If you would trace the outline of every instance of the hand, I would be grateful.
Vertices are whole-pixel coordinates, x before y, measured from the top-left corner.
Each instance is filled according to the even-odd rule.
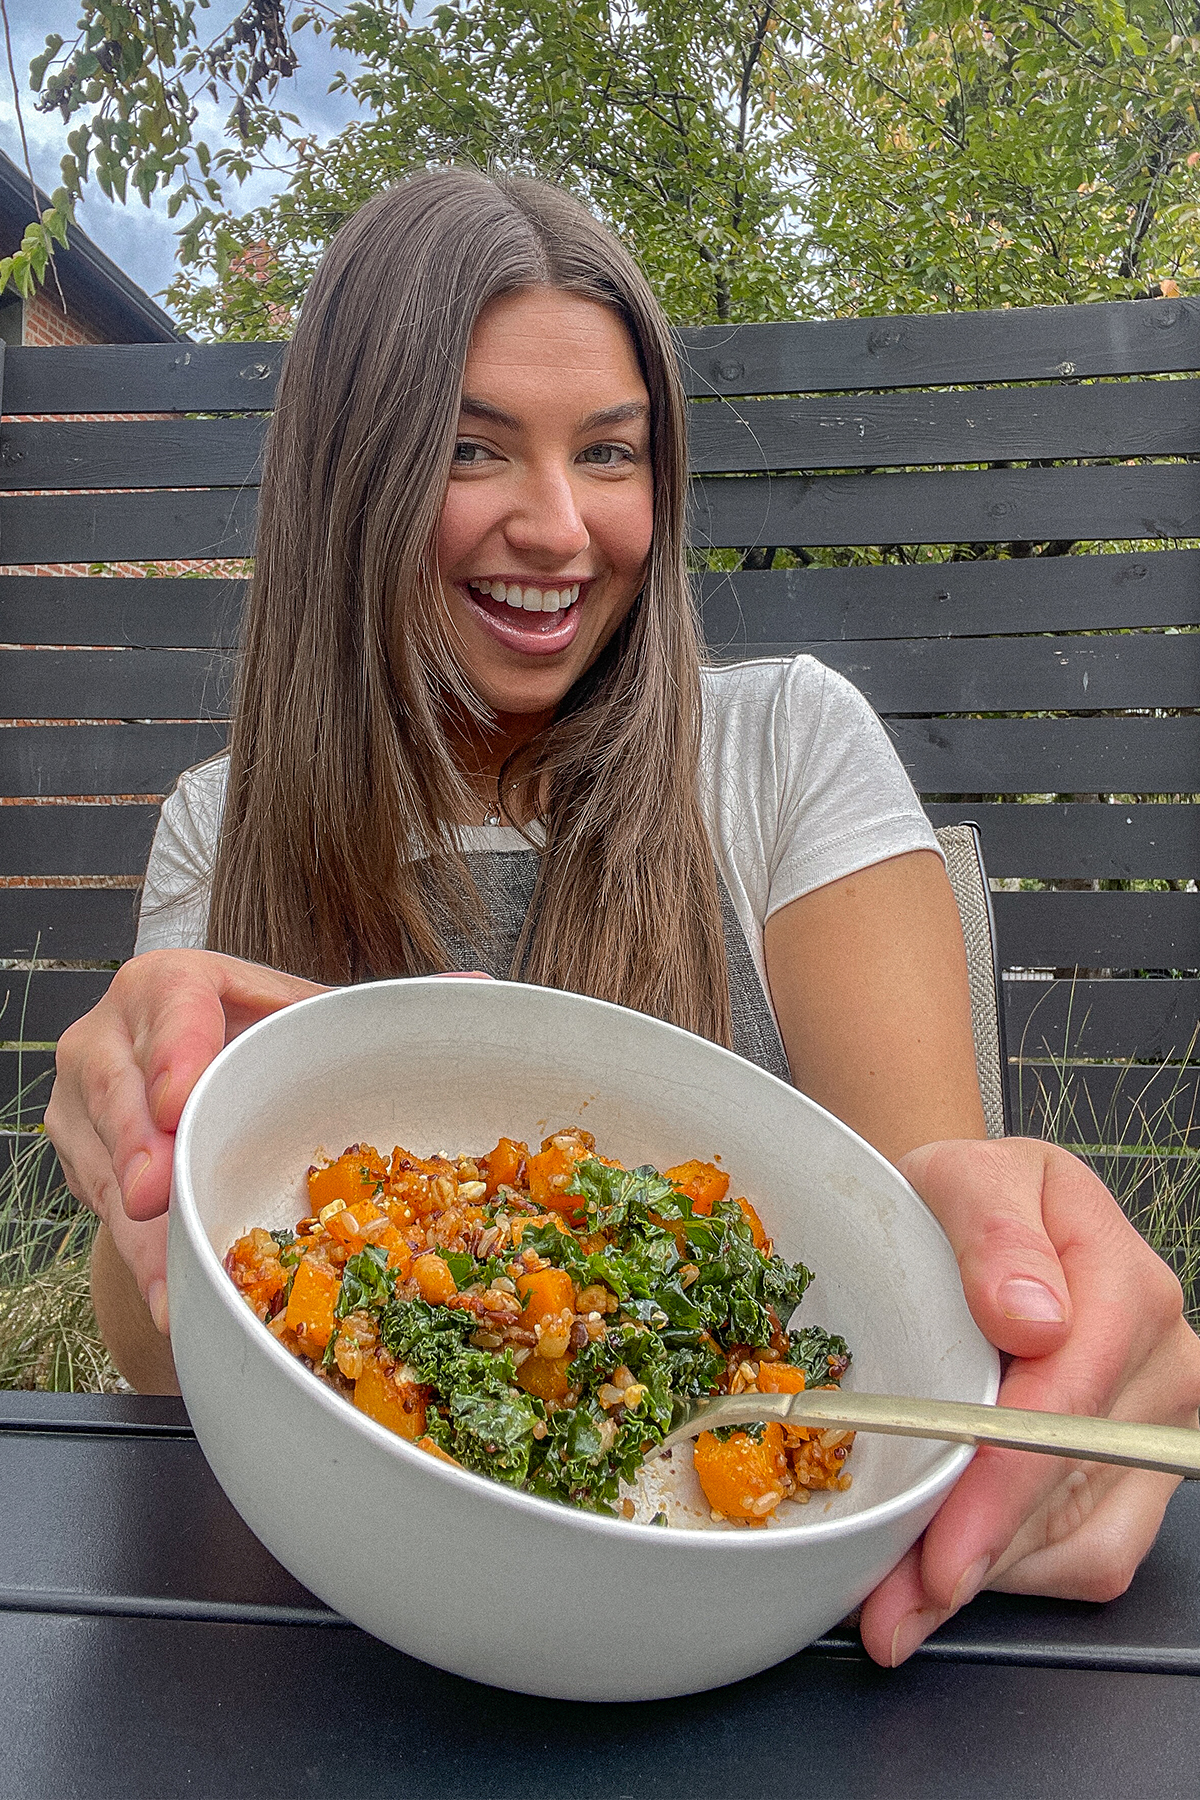
[[[116,1248],[134,1276],[159,1330],[166,1334],[166,1212],[170,1189],[174,1135],[184,1105],[201,1073],[226,1043],[259,1019],[299,999],[324,991],[319,985],[267,968],[206,951],[162,950],[137,957],[119,969],[102,1001],[59,1038],[57,1075],[44,1120],[72,1193],[95,1211],[110,1228]]]
[[[898,1165],[938,1218],[955,1249],[970,1310],[984,1335],[1011,1358],[999,1392],[1001,1405],[1196,1427],[1200,1390],[1200,1341],[1183,1321],[1181,1286],[1124,1217],[1117,1203],[1084,1163],[1060,1148],[1033,1139],[934,1143],[911,1152]],[[1176,1479],[1162,1474],[981,1447],[920,1540],[863,1605],[862,1642],[876,1662],[894,1667],[981,1588],[1093,1601],[1106,1601],[1124,1592],[1154,1540]]]

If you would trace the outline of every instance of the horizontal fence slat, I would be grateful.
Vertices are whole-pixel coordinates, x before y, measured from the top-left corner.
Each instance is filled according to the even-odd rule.
[[[176,487],[234,487],[258,483],[268,419],[259,416],[216,420],[156,420],[109,422],[5,422],[0,429],[0,491],[95,488],[156,489]]]
[[[778,653],[765,647],[795,641],[972,636],[1009,633],[1200,625],[1200,550],[1174,550],[1135,554],[1027,558],[710,574],[695,577],[710,643],[730,645],[748,655]],[[105,578],[0,575],[0,642],[51,645],[121,644],[136,647],[231,647],[236,645],[246,582],[200,577]]]
[[[1061,1072],[1054,1067],[1025,1064],[1011,1079],[1019,1099],[1013,1111],[1023,1133],[1069,1144],[1161,1145],[1169,1141],[1180,1148],[1200,1149],[1200,1069],[1109,1065],[1077,1065]]]
[[[794,644],[788,652],[808,652],[853,681],[877,710],[894,713],[1107,710],[1197,706],[1200,701],[1200,636],[1118,634],[1071,638],[1024,637],[989,640],[983,650],[975,639]],[[217,652],[189,650],[66,650],[0,650],[0,717],[62,719],[71,717],[156,719],[227,716],[233,661]]]
[[[63,719],[74,717],[148,719],[222,718],[227,716],[233,663],[219,652],[194,650],[66,650],[0,650],[0,718]]]
[[[182,724],[11,727],[0,730],[0,796],[160,795],[170,790],[180,772],[221,750],[227,734],[223,725],[199,722]]]
[[[63,876],[140,876],[145,869],[159,808],[145,805],[64,805],[9,806],[0,813],[0,875],[34,877]]]
[[[1200,465],[1181,464],[819,476],[699,477],[693,482],[689,529],[693,545],[702,548],[786,546],[806,547],[1136,539],[1186,539],[1200,535]]]
[[[1008,980],[1002,983],[1010,1057],[1132,1058],[1145,1062],[1166,1059],[1199,1061],[1200,980],[1179,979],[1113,980],[1045,981]],[[3,1009],[0,1040],[52,1041],[102,997],[112,977],[109,970],[0,970],[0,1005]]]
[[[807,393],[1200,371],[1200,299],[1166,299],[1064,307],[1018,308],[922,315],[687,328],[678,331],[687,391],[693,396]]]
[[[1009,633],[1200,625],[1200,550],[1164,550],[1149,553],[1026,557],[704,574],[695,578],[709,644],[740,647],[746,655],[774,654],[766,647],[796,641],[973,636]]]
[[[1176,719],[1067,719],[1061,720],[891,719],[885,725],[918,791],[924,795],[1056,793],[1164,794],[1196,792],[1200,757],[1200,718]]]
[[[984,543],[1191,537],[1200,535],[1200,465],[1152,465],[810,477],[702,477],[693,482],[689,532],[694,546],[863,546],[899,543]],[[0,555],[12,565],[67,561],[177,560],[252,555],[257,490],[197,489],[167,492],[0,496]]]
[[[1070,892],[993,894],[1001,961],[1004,967],[1200,968],[1200,895],[1187,893]],[[35,888],[4,888],[0,890],[0,945],[7,956],[102,961],[131,953],[137,898],[131,890]]]
[[[1089,305],[682,329],[678,334],[689,393],[778,394],[1180,372],[1200,370],[1200,302],[1190,298]],[[11,413],[122,413],[263,410],[271,405],[284,344],[108,346],[9,350],[5,373],[4,410]]]
[[[113,977],[109,970],[52,970],[36,968],[31,970],[0,970],[0,1041],[53,1042],[75,1021],[99,1001]]]
[[[1070,892],[992,893],[1001,966],[1040,968],[1200,969],[1200,894],[1172,892]]]
[[[987,640],[897,640],[795,644],[786,653],[808,653],[851,680],[879,712],[890,713],[1010,712],[1187,708],[1200,706],[1200,635],[1116,634],[1111,636],[998,638]]]
[[[1200,1061],[1200,980],[1151,978],[1146,980],[1006,981],[1002,983],[1009,1057],[1052,1057],[1133,1058],[1144,1063],[1164,1059]]]
[[[693,403],[689,410],[689,460],[694,473],[764,470],[846,469],[1188,454],[1200,453],[1200,381],[1142,381],[1013,389],[861,395],[848,399],[753,400]]]
[[[101,961],[126,958],[132,953],[137,918],[138,894],[129,889],[9,888],[0,888],[0,947],[5,957],[77,961]]]
[[[1191,455],[1200,452],[1200,381],[1134,382],[1012,390],[869,395],[838,401],[809,398],[693,404],[689,412],[690,463],[694,472],[878,468],[1058,459]],[[261,415],[239,418],[100,421],[7,421],[0,430],[0,490],[238,486],[258,482],[268,419]]]
[[[999,878],[1076,879],[1194,878],[1200,871],[1200,804],[1044,804],[932,803],[926,808],[935,826],[959,823],[968,817],[980,826],[985,864],[990,876]]]
[[[156,493],[35,494],[0,496],[0,556],[6,564],[243,558],[252,554],[257,490],[197,489]]]
[[[1033,720],[893,719],[886,726],[919,791],[926,795],[1017,793],[1168,793],[1193,791],[1200,766],[1200,719],[1128,720],[1098,719]],[[220,724],[191,724],[9,727],[0,730],[0,795],[160,794],[168,790],[181,770],[219,751],[226,737]]]
[[[196,577],[101,578],[72,576],[0,576],[0,643],[52,645],[207,648],[235,646],[247,583],[242,580]]]
[[[272,407],[285,344],[266,342],[257,344],[86,346],[48,349],[11,347],[6,354],[3,398],[4,414],[117,414],[258,411]]]

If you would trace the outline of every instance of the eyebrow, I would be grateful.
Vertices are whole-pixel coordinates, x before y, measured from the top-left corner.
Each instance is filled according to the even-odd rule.
[[[648,419],[650,410],[644,401],[630,401],[591,413],[581,421],[580,430],[587,431],[603,426]],[[461,414],[490,421],[512,431],[520,431],[520,421],[502,409],[477,396],[463,394],[460,406]]]

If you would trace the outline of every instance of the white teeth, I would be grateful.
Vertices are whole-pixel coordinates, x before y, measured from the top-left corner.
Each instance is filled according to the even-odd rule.
[[[559,590],[543,590],[491,579],[470,580],[468,585],[477,592],[503,602],[514,608],[533,612],[540,611],[551,613],[568,608],[578,599],[581,584],[575,583]]]

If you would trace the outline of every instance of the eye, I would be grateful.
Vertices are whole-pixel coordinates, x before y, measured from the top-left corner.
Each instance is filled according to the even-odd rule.
[[[455,444],[452,461],[453,466],[465,468],[481,466],[487,460],[492,459],[492,452],[482,445],[472,440],[458,439]]]
[[[614,467],[634,461],[633,453],[628,446],[612,443],[597,443],[587,447],[581,452],[580,460],[597,467]]]

